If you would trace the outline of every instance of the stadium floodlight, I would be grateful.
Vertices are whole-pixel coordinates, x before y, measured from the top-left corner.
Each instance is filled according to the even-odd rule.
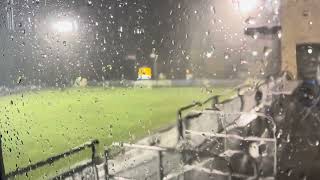
[[[65,20],[60,20],[62,21],[58,21],[54,22],[52,26],[54,31],[60,33],[69,33],[77,31],[78,27],[77,23],[75,21]]]
[[[236,0],[237,7],[240,11],[244,13],[248,13],[248,12],[252,11],[257,8],[258,4],[258,0]]]

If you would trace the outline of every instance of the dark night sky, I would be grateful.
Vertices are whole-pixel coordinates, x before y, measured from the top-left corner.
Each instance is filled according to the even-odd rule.
[[[214,78],[228,78],[242,72],[233,72],[234,68],[247,72],[250,65],[240,65],[242,56],[252,60],[251,65],[264,64],[262,57],[249,57],[256,47],[260,53],[266,47],[277,47],[280,41],[274,40],[262,40],[258,42],[244,36],[245,21],[251,14],[241,15],[235,11],[231,0],[201,0],[197,1],[187,0],[107,0],[83,1],[61,1],[57,0],[37,1],[19,1],[15,0],[13,6],[1,1],[1,29],[0,36],[1,40],[0,49],[2,55],[0,59],[0,85],[16,85],[16,80],[22,78],[21,84],[39,84],[49,86],[69,85],[71,80],[79,76],[86,77],[90,80],[127,79],[136,79],[136,72],[138,67],[145,65],[152,67],[153,61],[150,57],[153,47],[159,56],[158,71],[166,74],[168,78],[184,79],[186,68],[191,69],[197,77]],[[52,29],[52,23],[66,19],[71,19],[77,22],[79,28],[75,33],[63,34],[56,33]],[[13,7],[14,31],[7,27],[7,19],[11,17],[11,7]],[[259,22],[265,23],[270,17],[271,12],[264,10]],[[127,55],[136,54],[137,60],[127,60]],[[277,51],[273,51],[272,59],[278,59]],[[225,61],[226,52],[231,57]],[[245,47],[245,51],[237,52]],[[255,12],[254,17],[261,12]],[[208,53],[213,55],[207,57]],[[236,33],[240,37],[235,37]]]

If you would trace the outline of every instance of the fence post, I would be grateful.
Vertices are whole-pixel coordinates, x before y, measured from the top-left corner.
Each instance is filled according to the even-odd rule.
[[[107,147],[104,152],[105,160],[104,168],[105,172],[105,179],[108,180],[109,180],[110,176],[109,178],[109,169],[108,165],[109,157],[109,151]]]
[[[158,151],[159,159],[159,179],[162,180],[164,179],[164,174],[163,159],[163,153],[162,155],[163,152],[162,151]]]
[[[177,125],[178,131],[178,141],[182,140],[183,138],[184,140],[184,135],[183,131],[184,131],[183,121],[180,116],[179,114],[179,116]]]
[[[242,95],[240,91],[241,91],[241,88],[238,88],[237,93],[237,94],[240,99],[240,104],[241,102],[240,108],[240,112],[243,112],[244,110],[244,103],[245,105],[244,99],[244,95]]]
[[[92,160],[93,161],[94,161],[96,156],[96,149],[94,144],[92,144],[91,146],[92,158],[91,156]]]
[[[219,96],[214,96],[212,99],[211,107],[213,110],[217,110],[219,109],[215,106],[219,103]]]
[[[91,148],[92,154],[92,158],[91,156],[93,164],[94,167],[93,167],[96,173],[95,174],[97,179],[99,179],[99,175],[97,166],[96,165],[96,150],[95,143],[96,142],[92,141]]]
[[[5,176],[5,171],[3,158],[2,143],[2,135],[0,135],[0,180],[4,180],[6,179]]]

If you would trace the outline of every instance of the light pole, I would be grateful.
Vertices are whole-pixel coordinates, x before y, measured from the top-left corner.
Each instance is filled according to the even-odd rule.
[[[158,56],[155,52],[155,49],[153,48],[151,55],[150,53],[150,58],[154,59],[153,60],[153,73],[152,73],[154,77],[155,80],[158,80],[158,71],[157,62],[159,55]]]
[[[154,59],[153,66],[154,72],[154,76],[155,80],[158,80],[158,72],[157,65],[158,55],[156,55],[156,57]]]

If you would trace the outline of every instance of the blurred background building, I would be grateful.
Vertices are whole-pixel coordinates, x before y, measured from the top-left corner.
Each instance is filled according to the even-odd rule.
[[[282,0],[281,13],[282,37],[282,45],[281,49],[282,53],[282,69],[291,73],[295,78],[299,78],[298,73],[297,63],[300,59],[302,64],[305,56],[311,56],[305,60],[300,69],[304,67],[309,66],[309,62],[314,63],[310,65],[316,68],[319,63],[319,59],[318,57],[319,51],[315,46],[312,51],[312,48],[298,48],[298,44],[304,44],[307,46],[308,43],[313,44],[320,42],[320,22],[318,18],[320,14],[319,10],[320,6],[320,1],[314,0],[305,0],[307,1],[299,0]],[[314,58],[313,62],[310,61]],[[304,52],[309,50],[309,52]]]

